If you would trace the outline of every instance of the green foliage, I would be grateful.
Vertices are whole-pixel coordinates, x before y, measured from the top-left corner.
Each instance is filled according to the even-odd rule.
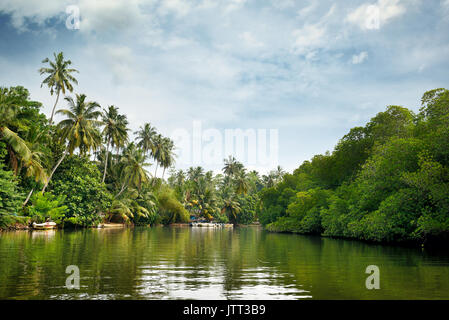
[[[393,242],[425,241],[429,239],[447,239],[449,233],[449,91],[445,89],[437,89],[425,93],[422,100],[423,106],[417,116],[406,108],[390,105],[385,112],[380,112],[364,127],[355,127],[341,139],[333,152],[315,156],[311,161],[306,161],[291,175],[285,175],[282,181],[273,188],[269,188],[261,191],[261,207],[260,220],[269,230],[321,234],[329,236],[348,237],[372,241]],[[293,198],[292,191],[296,194]]]
[[[11,171],[4,170],[4,166],[0,161],[0,224],[0,228],[6,227],[14,221],[11,216],[17,215],[18,212],[21,207],[22,201],[24,200],[24,196],[19,191],[17,187],[18,183],[16,178]]]
[[[318,188],[316,189],[311,189],[307,191],[301,191],[296,194],[296,196],[289,205],[286,212],[287,216],[283,217],[268,225],[268,230],[277,231],[275,230],[303,233],[318,234],[322,232],[320,213],[322,209],[327,209],[330,196],[331,196],[332,192],[328,190],[323,190]]]
[[[237,201],[238,201],[240,208],[240,212],[238,216],[237,217],[237,223],[240,224],[250,224],[254,222],[256,220],[257,216],[257,207],[259,202],[259,198],[257,194],[255,192],[254,194],[250,194],[238,197]]]
[[[189,222],[189,213],[184,207],[177,199],[175,194],[173,190],[163,185],[157,192],[157,198],[161,223],[166,224],[181,222]]]
[[[285,216],[288,205],[291,203],[296,195],[295,191],[297,183],[296,176],[287,174],[281,182],[276,186],[271,188],[263,189],[260,193],[260,197],[262,205],[262,209],[260,213],[259,218],[260,222],[264,225],[266,225],[275,221],[279,218]]]
[[[48,219],[58,224],[62,224],[64,220],[68,207],[63,204],[65,199],[65,195],[55,196],[51,192],[44,193],[46,194],[38,193],[34,194],[31,198],[31,206],[26,207],[26,215],[32,218],[33,221],[37,223],[42,223],[48,220]]]
[[[101,181],[101,174],[97,167],[84,157],[74,156],[68,156],[62,163],[54,176],[51,186],[52,190],[55,195],[62,195],[66,197],[65,203],[69,209],[66,215],[67,219],[65,221],[68,225],[83,226],[91,226],[96,225],[101,222],[105,211],[111,206],[112,196],[108,193],[105,185]]]
[[[113,201],[112,204],[107,213],[107,220],[111,221],[115,221],[128,223],[132,222],[137,225],[150,225],[155,223],[157,218],[157,208],[156,204],[157,200],[153,193],[147,187],[139,192],[137,189],[132,189]]]
[[[418,219],[416,233],[424,238],[429,237],[443,237],[449,230],[449,177],[449,168],[443,166],[429,157],[422,156],[420,160],[420,169],[416,172],[405,174],[402,179],[409,187],[411,192],[415,197],[415,203],[420,203],[419,209],[421,214]]]

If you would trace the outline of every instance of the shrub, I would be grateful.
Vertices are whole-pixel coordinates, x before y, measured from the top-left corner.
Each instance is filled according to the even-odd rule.
[[[11,224],[13,224],[15,220],[10,216],[15,216],[18,212],[25,197],[19,191],[17,186],[18,182],[14,175],[11,171],[4,170],[4,165],[0,163],[0,224],[0,228],[4,228]]]
[[[101,182],[101,174],[96,166],[86,158],[82,158],[78,156],[70,156],[59,167],[52,181],[51,186],[54,194],[59,196],[62,195],[66,196],[65,203],[68,208],[66,215],[67,219],[65,221],[68,225],[81,226],[92,226],[96,225],[102,221],[104,212],[111,206],[112,201],[112,197],[107,191],[105,184]]]
[[[56,196],[49,192],[43,194],[39,193],[33,195],[30,200],[32,206],[26,207],[26,215],[32,218],[34,222],[40,223],[44,222],[49,219],[58,224],[62,224],[65,218],[65,214],[68,210],[67,206],[63,205],[65,199],[64,195]]]
[[[170,189],[167,187],[161,187],[157,193],[157,199],[158,201],[160,218],[162,223],[165,224],[180,222],[189,222],[189,214],[182,204],[177,200],[174,190]]]

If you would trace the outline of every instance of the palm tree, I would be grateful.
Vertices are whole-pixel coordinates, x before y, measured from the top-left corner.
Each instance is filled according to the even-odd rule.
[[[197,182],[204,174],[204,170],[202,167],[198,166],[196,167],[190,167],[187,174],[189,178],[189,180]]]
[[[163,168],[162,180],[164,178],[165,170],[170,167],[174,165],[175,161],[174,146],[174,144],[172,140],[168,138],[164,138],[163,140],[161,156],[161,165]]]
[[[115,146],[119,146],[122,142],[122,141],[127,139],[127,130],[126,126],[123,121],[119,121],[122,119],[118,113],[118,108],[111,105],[108,108],[103,110],[102,119],[104,126],[102,134],[106,141],[106,149],[104,171],[102,181],[103,183],[105,180],[107,170],[109,153],[109,148],[111,145]]]
[[[18,164],[17,157],[25,161],[30,161],[32,156],[31,152],[26,143],[17,133],[9,128],[20,127],[21,124],[17,117],[18,112],[21,105],[26,102],[15,93],[13,88],[9,89],[5,88],[0,88],[0,139],[6,142],[10,156],[10,161],[11,161],[14,173],[17,174],[18,168]]]
[[[45,169],[42,164],[42,160],[46,158],[45,151],[42,146],[46,138],[45,131],[40,130],[39,126],[31,126],[28,131],[26,135],[26,143],[29,148],[31,153],[31,158],[27,161],[22,161],[21,164],[25,169],[24,177],[33,177],[36,182],[40,182],[45,183],[48,177]],[[28,194],[22,206],[25,206],[28,202],[35,189],[36,188],[32,188]]]
[[[22,87],[14,87],[9,89],[5,88],[0,88],[0,139],[6,142],[8,152],[9,152],[10,161],[14,174],[17,175],[22,168],[25,168],[24,177],[34,177],[36,182],[44,182],[47,176],[45,170],[42,165],[41,161],[44,155],[41,149],[42,145],[41,141],[43,131],[39,131],[37,126],[28,126],[27,119],[22,119],[19,115],[20,108],[31,104],[27,101],[28,91]],[[24,140],[15,132],[10,128],[20,128],[27,133]],[[24,203],[26,204],[34,190],[32,189]]]
[[[229,219],[235,223],[237,221],[237,217],[241,210],[240,205],[237,201],[232,198],[229,199],[224,201],[224,204],[221,211],[223,213],[227,213]]]
[[[137,132],[136,131],[137,137],[137,146],[143,149],[144,151],[145,156],[147,156],[148,152],[148,151],[152,151],[154,148],[154,138],[157,134],[156,129],[155,127],[152,127],[150,123],[145,123],[143,127],[141,126]]]
[[[154,137],[153,143],[153,147],[151,151],[151,154],[153,158],[156,162],[156,166],[155,170],[154,177],[156,177],[157,173],[158,164],[160,164],[163,158],[164,138],[159,134]]]
[[[140,193],[135,189],[131,189],[126,195],[113,201],[108,213],[108,220],[110,221],[113,216],[118,216],[124,220],[124,221],[128,222],[130,218],[134,218],[135,216],[144,217],[149,217],[150,215],[155,213],[155,199],[154,195],[150,192],[146,192]]]
[[[255,170],[253,170],[248,173],[248,180],[251,187],[252,192],[255,192],[260,191],[260,190],[263,186],[263,184],[260,177],[258,172]]]
[[[125,128],[126,128],[126,134],[120,135],[117,137],[117,141],[113,141],[113,145],[116,149],[116,161],[118,164],[119,160],[119,155],[120,149],[125,147],[128,142],[128,133],[129,129],[127,128],[129,123],[128,122],[126,115],[122,115],[120,113],[117,117],[117,123],[118,127]]]
[[[229,156],[228,159],[224,159],[224,167],[222,168],[223,172],[226,176],[231,178],[233,177],[243,170],[244,170],[244,168],[243,164],[237,161],[233,156]]]
[[[278,182],[280,181],[285,174],[285,172],[282,168],[282,167],[278,165],[277,168],[276,168],[274,173],[276,177]]]
[[[143,183],[149,182],[148,174],[149,175],[145,167],[151,165],[145,162],[145,156],[141,150],[136,148],[132,143],[126,153],[123,159],[122,180],[122,185],[120,190],[116,197],[117,197],[125,190],[130,186],[136,188],[140,190]]]
[[[271,172],[267,175],[263,175],[263,181],[265,185],[265,187],[269,188],[273,187],[276,183],[276,179],[277,179],[276,175],[272,172]]]
[[[179,170],[175,175],[175,180],[178,186],[182,186],[184,183],[186,178],[185,174],[183,170]]]
[[[239,194],[247,194],[249,188],[249,184],[246,176],[244,171],[240,171],[236,177],[236,193]]]
[[[74,150],[78,148],[80,150],[80,154],[84,154],[92,149],[94,149],[101,144],[100,135],[97,127],[102,123],[96,119],[102,114],[97,110],[101,106],[96,102],[86,101],[86,95],[82,94],[76,94],[76,103],[71,96],[64,99],[68,102],[69,109],[62,109],[55,112],[66,116],[67,118],[58,123],[58,129],[61,130],[61,137],[62,141],[67,142],[66,148],[62,156],[56,164],[46,182],[41,192],[44,193],[54,173],[61,163],[67,154],[73,154]]]
[[[41,88],[45,83],[50,89],[51,96],[56,92],[56,100],[53,108],[50,119],[50,124],[52,124],[55,110],[61,91],[65,96],[66,90],[71,91],[72,93],[73,89],[72,83],[78,84],[77,79],[72,76],[72,73],[79,72],[75,69],[68,68],[71,64],[71,60],[64,60],[63,52],[57,53],[59,54],[54,53],[54,57],[55,61],[50,61],[50,58],[45,58],[41,63],[49,63],[50,67],[43,67],[39,69],[40,75],[47,74],[49,75],[42,81]]]
[[[233,156],[229,156],[228,159],[224,159],[224,163],[223,172],[226,176],[231,176],[236,173],[236,165],[237,161],[236,160]]]

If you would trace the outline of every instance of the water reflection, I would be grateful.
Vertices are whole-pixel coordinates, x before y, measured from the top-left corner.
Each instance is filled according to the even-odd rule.
[[[0,298],[69,299],[311,299],[449,299],[449,257],[444,254],[432,254],[416,249],[371,245],[360,242],[285,234],[270,234],[256,228],[226,229],[189,228],[162,228],[102,229],[71,231],[13,232],[0,234]],[[367,290],[364,285],[366,277],[365,268],[371,264],[379,265],[381,272],[381,290]],[[66,278],[65,269],[68,265],[78,265],[81,273],[81,289],[69,291],[64,287]]]

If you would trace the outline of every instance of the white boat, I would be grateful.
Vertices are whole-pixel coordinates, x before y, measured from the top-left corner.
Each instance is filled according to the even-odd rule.
[[[211,222],[191,222],[190,225],[192,227],[202,227],[217,228],[221,228],[225,227],[226,228],[233,227],[233,225],[231,224],[227,224]]]
[[[56,228],[57,224],[53,222],[44,222],[46,223],[36,224],[38,223],[33,223],[33,229],[40,230],[48,230]]]

